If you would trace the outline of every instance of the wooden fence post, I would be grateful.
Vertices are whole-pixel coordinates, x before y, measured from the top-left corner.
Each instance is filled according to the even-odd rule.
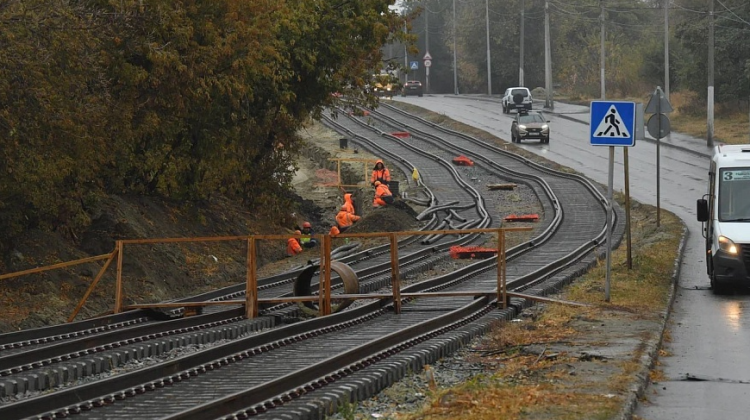
[[[247,269],[246,278],[246,298],[245,307],[246,311],[245,315],[247,319],[252,319],[258,317],[258,309],[257,274],[256,249],[256,241],[254,237],[250,236],[247,241],[247,258],[246,265]]]
[[[117,262],[117,271],[116,280],[115,291],[114,314],[121,312],[122,306],[123,291],[122,278],[123,252],[123,243],[121,239],[116,242],[116,249],[118,261]]]
[[[392,233],[389,234],[390,244],[391,270],[391,278],[394,307],[395,314],[401,314],[400,277],[398,259],[398,246],[396,234]]]

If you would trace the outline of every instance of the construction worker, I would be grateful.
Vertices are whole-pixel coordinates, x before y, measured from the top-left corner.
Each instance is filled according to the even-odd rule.
[[[415,183],[416,186],[420,186],[420,180],[419,173],[416,167],[414,167],[413,170],[412,174],[412,178]]]
[[[309,236],[303,236],[300,240],[301,245],[306,248],[311,248],[317,246],[317,241]],[[307,221],[303,223],[301,233],[304,235],[312,235],[313,233],[311,223]]]
[[[376,188],[375,195],[373,202],[373,207],[383,207],[394,202],[394,199],[390,190],[386,184],[379,181],[374,182]]]
[[[380,181],[382,183],[388,184],[391,180],[390,172],[384,165],[383,160],[377,160],[372,172],[371,179],[371,183],[374,187],[376,181]]]
[[[340,210],[336,216],[336,221],[340,232],[344,232],[356,222],[361,219],[361,217],[349,212],[346,205],[343,205]]]
[[[291,257],[303,252],[303,248],[301,246],[298,238],[294,237],[290,237],[287,242],[287,257]],[[302,231],[296,230],[295,233],[296,235],[300,235]]]
[[[343,208],[345,207],[347,212],[351,213],[352,214],[356,214],[351,193],[347,193],[345,194],[344,195],[344,203],[342,207]]]

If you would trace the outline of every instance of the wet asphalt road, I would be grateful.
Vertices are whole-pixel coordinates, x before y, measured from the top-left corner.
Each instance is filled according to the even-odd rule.
[[[710,150],[705,140],[674,133],[667,139],[662,139],[660,148],[660,207],[681,217],[689,231],[677,293],[668,329],[671,342],[666,342],[664,348],[670,355],[659,360],[667,380],[651,385],[647,392],[648,402],[641,403],[635,414],[649,420],[750,419],[750,292],[740,292],[726,296],[714,296],[710,290],[705,268],[704,245],[700,224],[695,217],[696,200],[706,192]],[[609,147],[591,146],[589,142],[589,112],[587,107],[555,103],[555,112],[546,112],[551,128],[550,144],[544,145],[535,140],[524,141],[521,145],[524,149],[571,168],[602,184],[607,185]],[[511,115],[504,115],[498,98],[444,95],[426,95],[422,97],[394,98],[422,107],[484,130],[510,142]],[[655,141],[639,141],[629,151],[630,185],[631,197],[643,203],[657,205],[657,150]],[[616,148],[614,187],[616,191],[624,191],[623,154],[621,148]]]

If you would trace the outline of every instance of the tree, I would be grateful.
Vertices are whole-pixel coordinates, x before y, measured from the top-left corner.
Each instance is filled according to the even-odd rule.
[[[389,9],[395,0],[186,0],[182,2],[147,0],[64,2],[52,9],[42,0],[8,0],[0,8],[0,154],[0,233],[6,241],[25,229],[34,227],[75,230],[88,224],[87,211],[96,198],[108,193],[151,194],[179,200],[206,200],[217,194],[244,201],[250,208],[273,219],[281,216],[289,205],[290,183],[300,142],[296,134],[301,125],[337,101],[331,94],[349,90],[361,103],[375,104],[376,100],[360,93],[370,74],[382,61],[381,46],[387,42],[407,39],[401,32],[408,18]]]

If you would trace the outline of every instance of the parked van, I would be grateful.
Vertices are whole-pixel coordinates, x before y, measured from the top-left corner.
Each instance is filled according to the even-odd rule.
[[[746,145],[723,145],[715,147],[710,164],[708,193],[697,201],[697,218],[702,224],[703,235],[706,240],[706,258],[707,270],[714,293],[720,293],[729,287],[738,285],[750,286],[750,144]]]

